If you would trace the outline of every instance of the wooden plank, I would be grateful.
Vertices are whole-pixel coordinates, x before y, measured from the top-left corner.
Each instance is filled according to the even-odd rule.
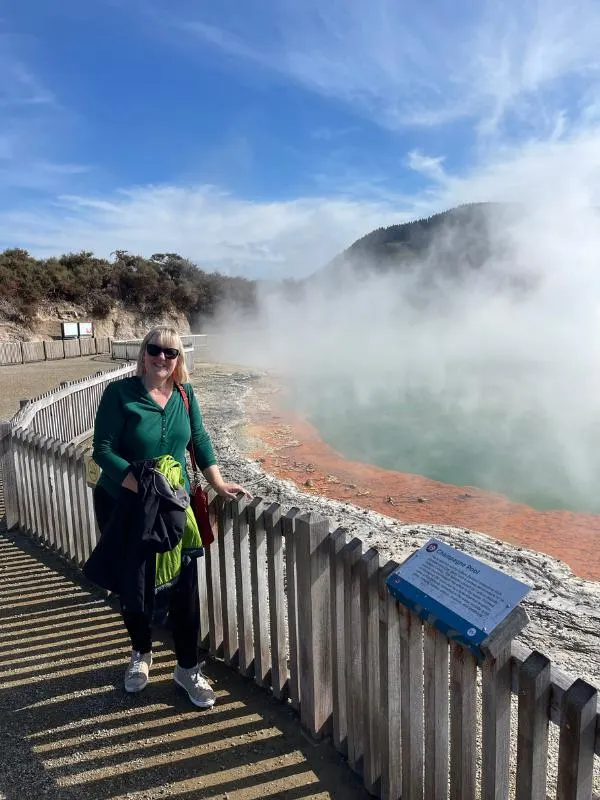
[[[223,652],[223,627],[219,568],[218,545],[214,540],[211,545],[205,548],[206,571],[209,626],[209,651],[213,657],[220,657]],[[212,490],[208,492],[209,502],[209,517],[214,536],[218,536],[218,523],[217,496]]]
[[[472,654],[456,642],[451,642],[450,647],[450,769],[450,800],[474,800],[476,784],[476,746],[477,724],[476,659]]]
[[[23,363],[22,342],[0,342],[0,365],[4,365],[19,364]]]
[[[379,577],[380,605],[380,665],[381,711],[381,754],[382,762],[381,797],[385,800],[400,800],[402,793],[402,730],[401,725],[402,687],[400,632],[400,608],[398,602],[387,590],[386,579],[398,566],[398,562],[390,561],[380,570]]]
[[[252,596],[254,647],[254,678],[256,683],[261,686],[267,685],[270,674],[270,658],[268,632],[268,610],[266,556],[266,535],[263,512],[262,498],[253,498],[247,509],[248,515],[250,538],[250,568]]]
[[[424,625],[424,762],[426,766],[424,774],[424,796],[433,800],[447,800],[449,788],[448,776],[449,754],[449,645],[446,636],[430,625]]]
[[[560,727],[562,718],[564,695],[573,682],[573,678],[551,663],[551,685],[550,708],[549,712],[550,720]],[[522,643],[518,641],[513,641],[511,646],[512,668],[511,684],[513,693],[519,693],[519,671],[521,666],[529,656],[532,651]],[[600,756],[600,699],[597,704],[596,715],[595,755]]]
[[[293,507],[284,516],[282,522],[283,535],[285,540],[286,590],[288,618],[289,654],[289,693],[291,705],[299,711],[301,702],[299,676],[298,651],[298,625],[297,602],[297,575],[295,549],[295,518],[299,512],[299,508]]]
[[[248,500],[245,496],[232,502],[233,522],[234,556],[235,567],[238,637],[239,647],[238,670],[243,676],[250,676],[253,671],[254,654],[252,620],[252,590],[250,576],[250,545],[248,517],[246,511]]]
[[[15,454],[15,473],[17,480],[17,484],[19,515],[19,528],[26,533],[29,527],[28,518],[29,513],[26,486],[26,461],[25,457],[24,432],[18,429],[13,431],[12,438],[12,448]]]
[[[594,756],[594,746],[596,731],[596,712],[598,696],[598,689],[578,678],[567,691],[564,698],[564,718],[560,731],[557,800],[592,800]]]
[[[47,545],[52,549],[56,549],[50,479],[48,467],[47,447],[48,437],[43,434],[37,434],[35,441],[35,445],[38,463],[38,473],[40,484],[40,496],[42,509],[43,527],[42,534]]]
[[[510,646],[513,640],[529,624],[530,619],[525,609],[521,606],[516,606],[509,613],[490,634],[487,638],[482,641],[480,647],[484,654],[489,658],[494,659],[503,651]]]
[[[330,589],[329,550],[329,523],[325,518],[313,513],[297,515],[295,534],[296,547],[298,606],[298,630],[300,691],[302,699],[300,712],[302,725],[314,738],[330,735],[332,711]]]
[[[38,438],[38,443],[37,448],[40,461],[42,485],[41,483],[43,507],[46,541],[53,550],[57,550],[56,539],[56,532],[54,522],[53,503],[52,480],[50,473],[50,459],[48,451],[48,447],[49,437],[41,433]]]
[[[64,481],[62,471],[62,465],[60,453],[61,443],[56,439],[51,440],[51,447],[53,463],[54,487],[54,495],[57,518],[57,551],[66,557],[68,552],[68,542],[66,516],[67,512],[66,501],[64,490]]]
[[[548,740],[550,692],[550,659],[535,650],[520,667],[518,700],[519,701],[517,747],[516,800],[546,800]]]
[[[75,500],[72,494],[71,480],[70,475],[70,459],[69,444],[61,445],[60,451],[61,463],[61,470],[65,500],[65,523],[67,538],[67,556],[72,562],[77,562],[76,536],[75,517],[73,511],[73,507]]]
[[[344,562],[341,552],[347,542],[347,530],[338,527],[330,536],[330,577],[331,581],[330,596],[331,600],[332,670],[333,724],[333,744],[340,753],[347,757],[347,702],[344,623],[345,608],[344,579]]]
[[[381,775],[381,758],[379,734],[380,692],[379,621],[379,571],[380,565],[379,552],[374,548],[370,548],[361,558],[359,562],[361,605],[362,718],[364,730],[363,778],[365,789],[372,795],[379,795]]]
[[[86,562],[91,553],[92,545],[92,535],[95,542],[95,535],[94,530],[90,524],[90,510],[86,477],[85,461],[84,459],[86,448],[81,446],[75,446],[76,484],[79,511],[81,519],[81,550],[82,564]]]
[[[65,499],[65,523],[67,542],[67,548],[66,557],[75,563],[77,560],[77,553],[75,539],[75,525],[74,516],[72,510],[74,500],[71,495],[70,472],[69,460],[70,462],[69,447],[67,444],[62,444],[60,450],[60,468],[63,492]]]
[[[217,542],[219,558],[220,583],[223,626],[223,657],[226,664],[232,666],[237,666],[238,646],[236,607],[234,554],[233,547],[233,521],[231,503],[219,498],[218,505],[218,531]]]
[[[27,526],[26,518],[27,512],[25,498],[25,491],[24,487],[25,473],[23,446],[23,435],[22,431],[13,429],[11,436],[11,448],[14,456],[15,484],[17,492],[16,504],[18,509],[18,516],[17,525],[21,531],[25,531]]]
[[[34,435],[33,431],[28,430],[23,437],[23,442],[24,446],[23,451],[25,458],[25,476],[26,484],[25,489],[29,511],[28,518],[29,536],[37,536],[40,524],[38,516],[39,510],[37,499],[37,484],[35,474],[35,465],[31,443]]]
[[[400,611],[401,669],[402,695],[401,710],[402,742],[402,762],[403,800],[422,800],[424,788],[423,770],[424,766],[424,693],[423,676],[424,672],[423,655],[423,626],[419,618],[402,605]]]
[[[496,658],[485,658],[482,669],[482,772],[481,776],[482,796],[495,800],[508,800],[509,794],[510,728],[511,696],[511,672],[510,641],[503,650],[499,651]]]
[[[50,341],[44,341],[45,356],[46,360],[64,359],[64,347],[63,340],[54,340]]]
[[[73,521],[73,526],[75,550],[75,562],[80,568],[85,561],[84,536],[85,538],[85,519],[81,505],[81,500],[78,489],[79,471],[79,467],[77,459],[77,451],[75,445],[69,444],[68,449],[69,458],[68,462],[69,466],[69,480],[71,503],[71,513]]]
[[[29,341],[27,342],[22,342],[21,345],[22,349],[23,363],[30,363],[45,360],[44,344],[43,341]]]
[[[0,459],[2,463],[3,486],[4,496],[6,529],[11,530],[19,521],[18,492],[17,480],[15,470],[15,450],[12,440],[12,430],[10,421],[0,421],[0,440],[2,444],[2,450],[0,453]]]
[[[362,552],[362,541],[354,537],[341,551],[344,567],[344,595],[345,599],[344,628],[346,700],[347,716],[347,754],[349,766],[357,773],[362,774],[362,761],[364,750],[364,733],[361,716],[362,670],[361,624],[360,609],[360,577],[358,565]]]
[[[22,532],[27,532],[28,528],[28,510],[27,506],[25,485],[26,481],[26,472],[24,448],[24,431],[17,429],[13,429],[12,433],[11,448],[13,450],[15,458],[15,472],[18,497],[19,517],[18,523],[19,527]]]
[[[288,641],[285,610],[284,573],[284,557],[282,527],[281,506],[277,503],[272,503],[264,512],[267,547],[267,568],[270,623],[271,659],[271,683],[274,697],[279,700],[287,699],[288,689],[287,646]]]
[[[206,574],[206,559],[204,555],[196,560],[200,617],[199,638],[198,643],[200,649],[207,651],[209,650],[209,626],[208,603],[208,590]]]

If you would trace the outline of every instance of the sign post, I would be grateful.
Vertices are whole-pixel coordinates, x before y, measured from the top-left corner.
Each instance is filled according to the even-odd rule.
[[[525,610],[518,604],[532,588],[433,537],[387,578],[388,591],[423,620],[431,624],[451,639],[460,643],[473,652],[478,658],[493,657],[526,626],[529,620]]]

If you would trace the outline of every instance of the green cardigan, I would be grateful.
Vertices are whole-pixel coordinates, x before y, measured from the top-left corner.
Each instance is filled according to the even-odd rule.
[[[103,471],[97,484],[114,497],[118,496],[122,482],[132,462],[170,455],[183,467],[187,489],[190,485],[185,470],[185,453],[188,442],[192,439],[197,463],[201,471],[217,463],[210,438],[203,424],[201,412],[191,384],[183,385],[191,405],[189,416],[179,391],[175,388],[164,409],[149,395],[140,377],[129,377],[112,382],[105,388],[96,415],[93,444],[93,458]]]

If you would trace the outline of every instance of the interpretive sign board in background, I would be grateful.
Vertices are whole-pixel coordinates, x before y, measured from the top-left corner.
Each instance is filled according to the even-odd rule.
[[[388,589],[395,597],[425,620],[454,640],[458,641],[481,656],[480,645],[520,602],[530,590],[529,586],[436,539],[431,539],[400,566],[387,580]]]
[[[62,338],[71,338],[78,337],[79,332],[78,329],[78,322],[62,322]]]
[[[81,322],[78,324],[79,336],[84,337],[89,336],[90,338],[93,334],[93,322]]]

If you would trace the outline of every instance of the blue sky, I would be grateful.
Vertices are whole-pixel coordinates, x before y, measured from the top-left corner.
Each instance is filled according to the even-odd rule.
[[[87,0],[0,0],[0,247],[23,246],[40,255],[86,248],[104,256],[118,248],[144,254],[174,249],[207,268],[256,278],[309,274],[349,243],[375,227],[426,215],[463,201],[546,198],[567,184],[569,196],[597,203],[600,151],[600,5],[594,0],[553,0],[488,2],[395,0],[170,0]]]

